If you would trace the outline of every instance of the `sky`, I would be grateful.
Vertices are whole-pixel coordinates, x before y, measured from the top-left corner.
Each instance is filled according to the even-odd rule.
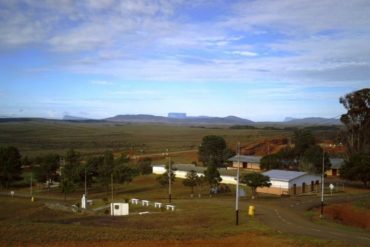
[[[321,117],[334,118],[345,112],[338,99],[350,92],[370,86],[370,0],[364,0],[242,0],[238,1],[228,0],[78,0],[0,0],[0,117],[30,117],[61,118],[65,115],[70,115],[96,119],[109,117],[120,114],[149,114],[165,116],[170,112],[184,112],[191,116],[205,115],[222,117],[232,115],[256,121],[280,121],[287,117]]]

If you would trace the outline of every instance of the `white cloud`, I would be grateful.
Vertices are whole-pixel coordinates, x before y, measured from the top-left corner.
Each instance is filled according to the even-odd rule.
[[[228,52],[231,54],[243,56],[252,57],[257,56],[258,54],[254,52],[246,51],[231,51],[233,52]]]

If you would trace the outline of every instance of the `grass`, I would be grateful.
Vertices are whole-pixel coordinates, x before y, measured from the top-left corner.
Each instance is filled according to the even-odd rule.
[[[197,128],[186,126],[160,125],[117,124],[111,123],[79,123],[30,121],[31,122],[16,122],[0,123],[0,145],[12,145],[18,147],[23,155],[33,156],[50,152],[56,152],[62,154],[69,148],[75,148],[81,152],[91,154],[100,153],[107,149],[131,154],[152,153],[163,153],[167,147],[170,151],[189,150],[193,149],[196,150],[204,135],[219,135],[224,137],[230,147],[234,148],[237,142],[248,143],[274,138],[290,136],[292,132],[281,130],[261,130],[257,129],[247,130],[237,130],[226,127],[214,128]]]
[[[52,210],[44,205],[44,200],[37,200],[33,204],[29,199],[11,198],[7,196],[0,197],[0,246],[33,244],[48,245],[55,243],[68,243],[72,242],[95,243],[102,241],[120,242],[125,241],[191,241],[196,240],[213,241],[214,239],[237,238],[242,235],[249,236],[258,236],[261,240],[273,243],[277,246],[294,246],[303,243],[307,246],[317,246],[324,245],[325,241],[309,240],[304,237],[283,235],[271,232],[269,228],[263,225],[256,220],[247,216],[247,201],[241,200],[240,206],[240,226],[235,226],[234,196],[233,192],[210,197],[204,189],[202,198],[189,198],[189,188],[184,187],[179,179],[173,185],[173,203],[176,207],[176,212],[158,210],[153,207],[130,206],[130,212],[149,211],[153,214],[141,215],[135,214],[125,217],[113,217],[91,212],[74,213]],[[151,201],[167,202],[167,190],[158,185],[153,174],[136,178],[130,185],[116,185],[115,201],[123,201],[127,198],[134,198],[147,199]],[[106,192],[97,186],[89,190],[90,199],[94,199],[95,207],[103,205],[102,198],[107,196]],[[54,191],[38,193],[39,197],[49,195],[53,198],[63,198],[59,191]],[[81,190],[69,196],[68,205],[78,202],[82,192]],[[64,203],[61,199],[58,203]]]

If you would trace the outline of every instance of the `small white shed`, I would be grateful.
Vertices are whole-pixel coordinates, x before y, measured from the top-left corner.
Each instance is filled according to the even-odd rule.
[[[320,188],[320,176],[309,174],[306,172],[293,171],[277,170],[270,170],[262,174],[270,177],[271,187],[257,188],[257,192],[264,193],[280,195],[294,195],[303,193],[314,192],[318,192]]]
[[[111,215],[114,216],[122,216],[129,215],[129,204],[127,203],[111,203]]]

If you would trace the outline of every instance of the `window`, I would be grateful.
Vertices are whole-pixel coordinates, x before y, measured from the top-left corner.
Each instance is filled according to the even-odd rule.
[[[119,210],[119,205],[115,205],[115,210]]]

